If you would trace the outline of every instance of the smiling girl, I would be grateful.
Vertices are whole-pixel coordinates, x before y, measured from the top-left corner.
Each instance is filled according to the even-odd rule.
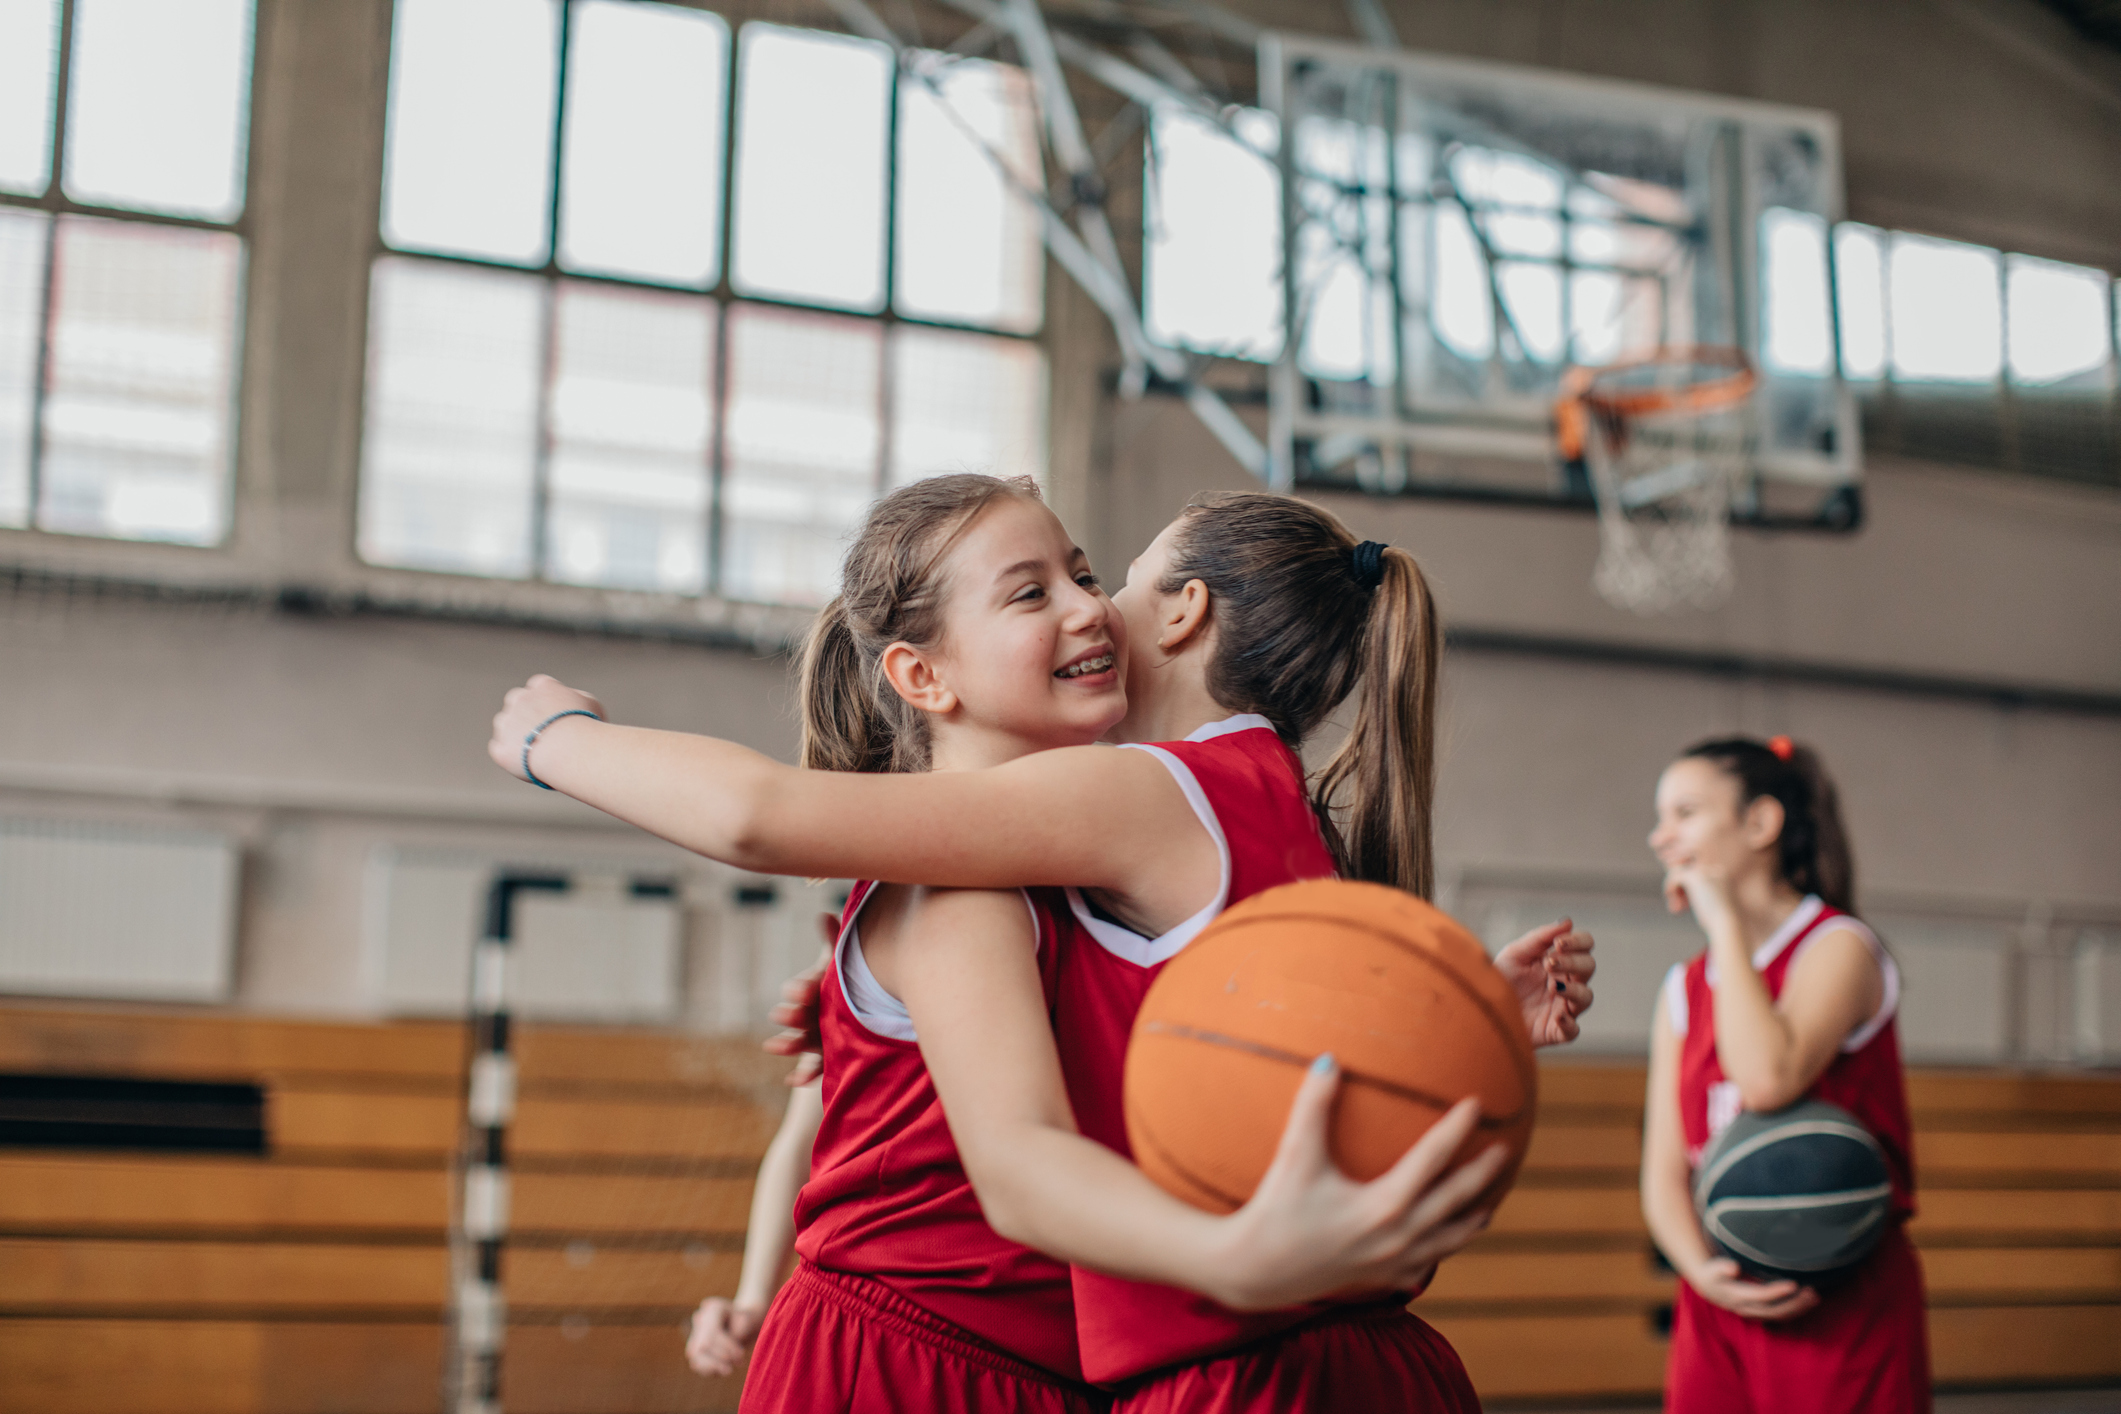
[[[1911,1130],[1895,1025],[1898,971],[1873,932],[1854,916],[1854,865],[1834,786],[1811,750],[1778,736],[1765,743],[1737,737],[1700,743],[1667,767],[1658,784],[1651,847],[1664,867],[1668,907],[1690,910],[1709,940],[1707,950],[1669,975],[1655,1012],[1641,1183],[1642,1208],[1654,1239],[1682,1278],[1668,1370],[1666,1408],[1678,1412],[1797,1408],[1826,1414],[1929,1409],[1929,1377],[1922,1269],[1903,1228],[1915,1209]],[[1854,1273],[1824,1293],[1790,1281],[1755,1283],[1711,1249],[1693,1209],[1692,1173],[1707,1145],[1742,1111],[1777,1111],[1807,1097],[1828,1101],[1852,1113],[1881,1144],[1892,1185],[1891,1229]]]
[[[1448,1219],[1493,1169],[1491,1152],[1437,1183],[1437,1168],[1477,1124],[1463,1105],[1375,1185],[1350,1185],[1325,1158],[1322,1129],[1335,1075],[1329,1058],[1303,1085],[1279,1157],[1251,1204],[1219,1220],[1165,1198],[1127,1162],[1118,1088],[1132,1016],[1156,971],[1229,902],[1294,879],[1341,873],[1428,892],[1435,677],[1441,639],[1426,587],[1410,555],[1353,538],[1325,512],[1283,497],[1231,496],[1188,509],[1136,562],[1105,620],[1016,647],[1017,618],[1043,621],[1090,592],[1059,574],[1080,558],[1047,516],[1052,547],[974,549],[1012,506],[1030,526],[1032,507],[1012,501],[971,522],[949,558],[949,630],[934,638],[884,625],[843,651],[814,641],[806,665],[806,760],[852,774],[789,769],[727,742],[556,718],[597,705],[546,678],[514,693],[495,726],[494,759],[517,770],[535,737],[539,778],[700,853],[760,871],[935,881],[958,889],[904,890],[859,931],[860,967],[845,934],[822,997],[828,1111],[811,1187],[828,1175],[839,1009],[915,1037],[985,1215],[1001,1235],[1073,1262],[1084,1368],[1093,1380],[1127,1385],[1123,1407],[1203,1409],[1478,1408],[1454,1353],[1403,1305],[1437,1257],[1463,1243],[1485,1216]],[[1567,1040],[1588,997],[1588,943],[1559,924],[1512,945],[1499,960],[1518,987],[1535,1040]],[[1045,709],[1085,727],[1123,669],[1128,692],[1113,736],[1158,744],[1140,750],[1068,749],[1029,726]],[[1293,749],[1352,693],[1355,722],[1314,797]],[[942,746],[977,725],[982,746],[949,747],[949,770],[896,775],[901,727]],[[1076,885],[1048,909],[1005,890],[1027,884]],[[1347,1288],[1385,1294],[1366,1303],[1299,1304]],[[817,664],[842,663],[845,688],[820,696]],[[770,1324],[751,1378],[775,1365]]]

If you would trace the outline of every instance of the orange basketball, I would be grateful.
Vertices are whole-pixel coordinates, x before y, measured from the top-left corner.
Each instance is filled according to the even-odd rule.
[[[1321,1052],[1332,1051],[1344,1073],[1330,1128],[1331,1155],[1348,1176],[1364,1181],[1382,1174],[1452,1105],[1470,1094],[1482,1104],[1479,1126],[1461,1157],[1469,1158],[1500,1140],[1511,1157],[1485,1198],[1497,1202],[1513,1181],[1531,1134],[1537,1074],[1518,999],[1468,930],[1432,906],[1399,890],[1372,884],[1320,879],[1276,888],[1231,907],[1165,967],[1145,998],[1132,1031],[1124,1081],[1125,1121],[1137,1164],[1160,1186],[1199,1208],[1227,1213],[1248,1200],[1271,1161],[1305,1070]]]

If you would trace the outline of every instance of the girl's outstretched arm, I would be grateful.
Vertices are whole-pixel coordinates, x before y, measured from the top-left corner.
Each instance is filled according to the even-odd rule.
[[[1173,926],[1191,916],[1217,888],[1221,858],[1178,786],[1161,764],[1144,752],[1084,747],[1038,752],[987,770],[868,774],[800,770],[728,741],[562,716],[543,727],[528,762],[537,780],[696,853],[757,872],[983,887],[1061,884],[1103,889],[1126,901],[1134,916],[1152,928]],[[525,736],[560,712],[604,713],[595,699],[541,675],[510,694],[494,722],[488,753],[500,766],[522,776]]]
[[[919,946],[891,949],[891,984],[908,1007],[962,1158],[989,1222],[999,1233],[1071,1262],[1127,1277],[1185,1286],[1236,1309],[1274,1309],[1337,1292],[1402,1290],[1418,1286],[1435,1261],[1462,1246],[1486,1224],[1487,1213],[1467,1210],[1504,1157],[1498,1146],[1452,1171],[1446,1168],[1478,1118],[1470,1100],[1447,1114],[1389,1173],[1365,1185],[1340,1174],[1327,1153],[1326,1126],[1338,1075],[1329,1063],[1315,1068],[1302,1085],[1276,1159],[1251,1202],[1227,1218],[1200,1212],[1154,1186],[1132,1163],[1075,1131],[1040,986],[1032,927],[1022,896],[1016,892],[920,890],[905,913],[902,936],[919,936]]]
[[[710,1297],[695,1311],[685,1349],[689,1366],[701,1376],[732,1375],[755,1339],[766,1311],[787,1275],[795,1240],[794,1209],[797,1192],[808,1177],[813,1143],[823,1117],[821,1087],[814,1083],[793,1089],[780,1126],[761,1160],[753,1195],[739,1283],[733,1298]]]

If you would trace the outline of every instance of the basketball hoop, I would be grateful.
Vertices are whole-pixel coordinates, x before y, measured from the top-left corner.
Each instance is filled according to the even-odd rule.
[[[1599,512],[1602,548],[1593,583],[1613,605],[1646,614],[1714,606],[1732,586],[1729,526],[1732,498],[1749,465],[1753,441],[1750,398],[1759,380],[1745,354],[1735,348],[1674,347],[1596,369],[1575,368],[1565,376],[1556,410],[1556,437],[1563,464],[1587,478]]]

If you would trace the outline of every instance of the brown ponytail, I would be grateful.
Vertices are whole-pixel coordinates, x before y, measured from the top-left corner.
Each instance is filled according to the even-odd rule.
[[[802,721],[800,764],[807,769],[859,772],[886,772],[892,769],[894,727],[874,701],[843,598],[835,596],[815,619],[804,646],[800,690]]]
[[[1837,789],[1815,751],[1780,736],[1767,744],[1748,738],[1724,738],[1700,742],[1683,753],[1681,759],[1705,759],[1719,766],[1740,785],[1740,810],[1763,797],[1772,797],[1783,807],[1784,823],[1776,847],[1781,878],[1800,893],[1814,894],[1839,911],[1855,913],[1855,869],[1851,844],[1840,810]]]
[[[1218,646],[1205,678],[1209,691],[1225,708],[1260,713],[1293,748],[1300,745],[1352,691],[1356,694],[1356,718],[1347,739],[1313,782],[1313,803],[1343,876],[1392,885],[1426,898],[1433,892],[1434,721],[1442,638],[1431,594],[1412,555],[1366,544],[1367,574],[1354,538],[1332,514],[1301,501],[1256,492],[1204,496],[1191,505],[1171,548],[1171,567],[1158,589],[1170,594],[1196,578],[1208,587]]]
[[[802,726],[800,761],[805,768],[866,772],[913,772],[928,768],[929,744],[926,717],[900,699],[881,672],[881,653],[895,642],[931,647],[941,636],[945,595],[941,565],[959,535],[987,505],[1008,495],[1039,500],[1037,484],[1028,478],[957,474],[926,478],[893,491],[872,506],[845,557],[841,592],[818,614],[804,647],[800,691]]]
[[[1387,549],[1360,646],[1360,675],[1354,691],[1357,712],[1350,732],[1317,779],[1316,798],[1322,807],[1348,788],[1340,861],[1345,876],[1393,884],[1426,899],[1433,895],[1434,722],[1443,642],[1433,600],[1415,559],[1404,550]]]
[[[1810,800],[1813,843],[1805,880],[1791,878],[1794,885],[1818,896],[1834,907],[1850,914],[1856,910],[1855,869],[1851,843],[1843,820],[1836,787],[1817,754],[1802,744],[1792,744],[1789,766],[1805,781]]]

